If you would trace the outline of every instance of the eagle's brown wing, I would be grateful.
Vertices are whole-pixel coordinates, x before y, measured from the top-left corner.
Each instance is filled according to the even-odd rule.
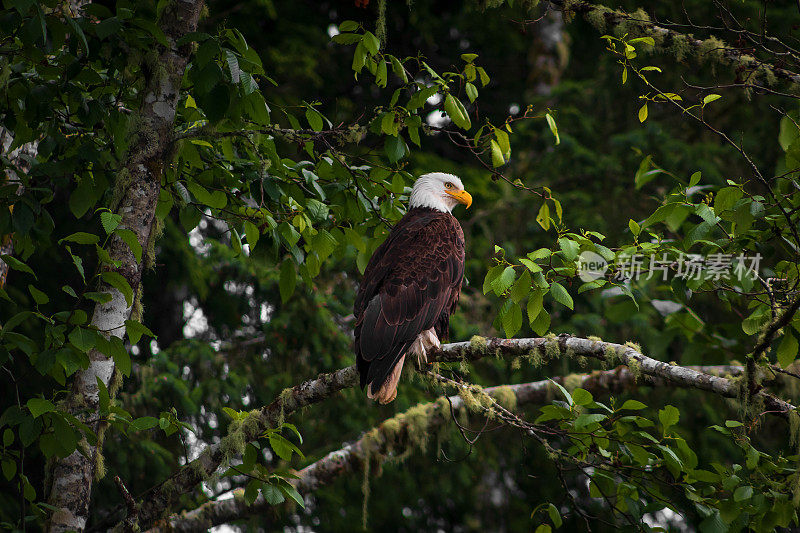
[[[463,233],[456,219],[451,214],[419,208],[410,211],[395,227],[385,241],[375,252],[369,262],[355,302],[355,347],[361,387],[372,385],[372,391],[378,390],[420,333],[434,326],[439,334],[445,333],[461,287],[464,269],[464,242]]]

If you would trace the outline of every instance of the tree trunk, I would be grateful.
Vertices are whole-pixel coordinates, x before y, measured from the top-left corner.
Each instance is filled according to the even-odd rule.
[[[202,0],[178,0],[165,9],[160,24],[171,45],[169,49],[162,48],[145,71],[150,73],[139,112],[138,126],[132,137],[137,140],[130,148],[123,165],[129,185],[116,212],[122,216],[121,227],[133,230],[143,250],[148,250],[159,193],[163,165],[170,151],[176,107],[184,73],[191,51],[191,45],[176,47],[175,42],[185,34],[195,31],[203,4]],[[57,508],[48,522],[47,531],[84,530],[88,519],[92,484],[103,442],[99,411],[99,380],[108,388],[115,370],[114,362],[96,349],[89,352],[90,366],[76,375],[67,404],[67,409],[98,433],[98,444],[94,447],[88,446],[84,439],[78,450],[64,459],[57,460],[49,467],[49,504]],[[125,332],[125,321],[131,316],[131,309],[120,291],[103,283],[99,290],[112,293],[112,301],[95,306],[91,324],[104,334],[122,337]],[[122,263],[115,270],[126,279],[136,295],[144,266],[144,256],[139,262],[127,244],[115,236],[111,242],[109,252],[112,259]]]

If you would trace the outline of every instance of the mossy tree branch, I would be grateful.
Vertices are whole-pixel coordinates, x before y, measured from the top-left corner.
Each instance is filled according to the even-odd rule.
[[[601,32],[621,34],[627,33],[631,37],[649,36],[655,40],[657,47],[672,50],[677,54],[679,60],[686,56],[695,56],[700,62],[711,61],[733,68],[737,76],[751,82],[759,80],[765,85],[774,85],[778,79],[793,84],[800,84],[800,74],[758,59],[743,49],[735,48],[712,36],[706,39],[699,39],[690,34],[681,33],[652,22],[643,11],[631,14],[582,0],[555,0],[551,3],[560,8],[566,15],[577,14],[581,16]]]
[[[451,422],[450,405],[455,413],[465,408],[465,401],[460,395],[447,398],[441,397],[434,402],[421,404],[391,418],[366,433],[358,440],[330,453],[302,469],[292,483],[301,495],[306,495],[344,475],[363,471],[366,459],[378,467],[388,460],[406,456],[417,449],[424,449],[427,443]],[[267,519],[276,519],[271,510],[272,506],[260,495],[250,506],[245,502],[243,489],[236,489],[228,499],[208,502],[195,509],[169,518],[166,522],[150,530],[154,533],[167,531],[188,532],[199,532],[215,526],[236,521],[257,514]],[[555,377],[551,379],[569,389],[581,387],[596,396],[623,391],[642,384],[661,386],[671,383],[651,376],[636,380],[638,376],[627,368],[620,367],[615,369],[590,373]],[[559,394],[549,379],[535,382],[486,388],[482,390],[504,407],[511,409],[517,406],[547,403]],[[711,375],[739,375],[744,370],[738,366],[702,367],[698,370]]]
[[[229,434],[218,443],[207,447],[198,458],[182,468],[164,482],[144,494],[140,499],[139,523],[142,529],[150,528],[181,494],[187,493],[213,474],[230,459],[242,453],[247,442],[255,441],[266,430],[277,426],[289,415],[302,407],[323,401],[341,390],[357,386],[359,379],[354,365],[331,373],[327,373],[282,392],[279,397],[267,406],[251,411],[246,418],[231,424]],[[739,383],[729,379],[708,374],[702,371],[658,361],[643,355],[635,345],[622,345],[595,339],[586,339],[567,336],[550,336],[545,338],[503,339],[475,337],[470,341],[444,345],[434,358],[439,362],[473,361],[489,356],[514,358],[521,357],[552,359],[562,356],[595,358],[609,366],[621,364],[628,366],[634,374],[651,376],[672,384],[712,392],[724,397],[735,398],[741,395]],[[796,407],[761,390],[755,395],[771,414],[785,418]],[[121,505],[110,514],[118,518],[123,509]]]

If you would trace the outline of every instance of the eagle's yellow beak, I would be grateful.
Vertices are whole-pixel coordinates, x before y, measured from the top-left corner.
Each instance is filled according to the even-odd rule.
[[[460,203],[465,205],[467,209],[471,206],[472,202],[472,197],[469,193],[464,190],[460,191],[453,191],[445,190],[446,193],[452,196]]]

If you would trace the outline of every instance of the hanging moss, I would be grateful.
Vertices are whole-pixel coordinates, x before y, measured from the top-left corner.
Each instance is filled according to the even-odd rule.
[[[615,347],[611,344],[606,344],[604,347],[604,357],[609,366],[614,367],[619,360],[619,355]]]
[[[627,365],[633,377],[634,383],[638,382],[638,380],[641,376],[642,373],[641,368],[641,364],[639,360],[633,357],[628,359]]]
[[[116,210],[130,186],[132,179],[129,169],[124,166],[116,175],[112,197],[109,203],[109,208],[112,212]]]
[[[458,393],[467,408],[471,411],[475,412],[479,412],[481,404],[475,397],[469,387],[461,387]]]
[[[366,532],[368,521],[368,504],[370,492],[370,453],[368,450],[364,450],[363,462],[362,493],[363,497],[362,506],[362,529]]]
[[[471,337],[469,342],[471,351],[482,354],[485,353],[488,346],[488,342],[486,338],[481,336],[476,335]]]
[[[790,445],[796,446],[794,445],[800,446],[800,416],[795,408],[788,413],[790,429]]]
[[[523,356],[525,359],[532,367],[537,368],[543,365],[545,361],[543,356],[543,352],[535,347]]]
[[[243,454],[247,442],[241,420],[235,420],[230,423],[228,435],[222,438],[219,444],[219,448],[223,455],[225,464],[232,459]]]
[[[378,0],[378,14],[376,22],[376,36],[382,44],[386,44],[386,0]]]
[[[725,59],[725,53],[726,46],[724,42],[712,36],[707,39],[703,40],[698,47],[697,54],[698,61],[702,64],[708,61],[721,62]]]
[[[153,269],[155,262],[155,244],[163,234],[165,225],[163,220],[155,216],[152,226],[143,259],[144,269]],[[142,298],[137,298],[138,302]]]
[[[492,396],[498,404],[509,411],[513,411],[517,405],[517,397],[511,386],[506,385],[495,388],[492,394]]]
[[[545,343],[545,356],[546,360],[554,360],[560,358],[561,350],[556,336],[551,333],[544,337],[547,339]]]
[[[675,56],[677,61],[682,61],[691,53],[690,41],[689,36],[678,34],[673,35],[672,43],[670,50]]]
[[[276,424],[278,427],[282,426],[285,421],[285,410],[286,402],[292,397],[293,393],[293,388],[284,388],[279,395],[278,400],[280,408],[278,419]]]
[[[106,471],[104,456],[101,450],[99,448],[96,450],[95,463],[95,473],[94,477],[95,481],[101,480],[105,477]]]
[[[614,12],[613,10],[605,6],[598,5],[585,14],[585,19],[601,33],[605,33],[607,29],[607,24],[610,17]]]

